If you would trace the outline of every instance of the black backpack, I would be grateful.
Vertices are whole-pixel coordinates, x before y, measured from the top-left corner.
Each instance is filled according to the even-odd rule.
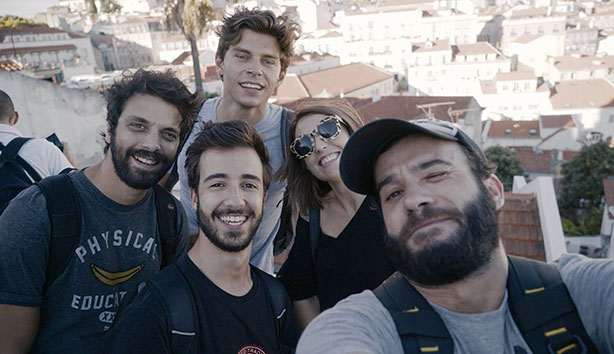
[[[64,272],[79,241],[81,228],[81,208],[74,185],[70,179],[70,172],[44,178],[36,184],[42,191],[46,199],[48,213],[51,226],[51,236],[46,279],[44,287],[45,292],[55,279]],[[162,243],[162,268],[169,264],[172,257],[176,252],[179,240],[177,236],[176,227],[177,214],[176,205],[171,195],[162,187],[157,185],[153,187],[158,229]]]
[[[518,257],[510,256],[508,280],[507,284],[509,309],[523,337],[533,353],[540,354],[564,353],[569,354],[598,352],[585,330],[572,299],[555,266]],[[396,326],[405,353],[453,353],[453,341],[443,321],[426,300],[400,273],[396,272],[387,280],[374,290],[374,294],[389,312]]]
[[[32,138],[17,137],[11,140],[7,146],[0,143],[0,174],[0,216],[13,198],[19,193],[33,184],[32,179],[35,183],[41,180],[40,176],[22,157],[18,156],[18,152],[25,143]]]
[[[274,256],[279,254],[292,245],[295,231],[293,227],[292,218],[293,211],[292,204],[289,199],[289,195],[286,190],[284,193],[282,209],[280,217],[280,225],[274,240]],[[282,150],[284,159],[284,161],[289,158],[289,138],[290,134],[289,129],[289,124],[294,112],[292,110],[282,107],[282,116],[280,125]]]
[[[171,352],[179,354],[201,353],[203,348],[200,348],[202,341],[197,309],[192,291],[185,277],[175,264],[171,264],[168,268],[162,271],[155,277],[147,282],[148,286],[163,305],[167,320],[170,325]],[[262,282],[268,294],[274,316],[277,341],[280,346],[280,354],[294,353],[294,349],[281,342],[281,333],[287,319],[285,304],[285,290],[278,280],[256,269],[256,274]],[[178,278],[180,285],[176,285]]]

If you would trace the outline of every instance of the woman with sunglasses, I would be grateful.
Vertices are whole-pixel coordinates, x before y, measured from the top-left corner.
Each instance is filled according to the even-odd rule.
[[[297,223],[295,241],[287,260],[278,275],[293,301],[299,326],[303,328],[320,312],[335,305],[338,301],[352,294],[368,289],[373,289],[394,272],[394,268],[386,253],[383,242],[384,224],[375,200],[350,191],[342,182],[339,169],[339,163],[343,149],[351,134],[363,124],[358,112],[344,100],[332,101],[319,101],[308,103],[297,110],[290,125],[291,156],[286,159],[279,172],[279,178],[287,180],[289,197],[298,207],[300,215]]]

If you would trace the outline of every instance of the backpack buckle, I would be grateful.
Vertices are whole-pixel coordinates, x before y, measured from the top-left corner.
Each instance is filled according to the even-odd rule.
[[[549,342],[547,347],[550,354],[587,354],[587,348],[584,342],[579,336],[575,335],[571,335],[565,337],[560,340],[553,343]]]

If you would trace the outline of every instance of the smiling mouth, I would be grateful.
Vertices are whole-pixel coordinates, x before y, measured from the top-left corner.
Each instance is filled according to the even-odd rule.
[[[452,218],[441,218],[439,219],[431,219],[419,225],[412,230],[410,234],[410,238],[412,236],[421,230],[435,224],[437,224],[445,221],[452,220]]]
[[[150,166],[154,166],[158,164],[160,160],[148,158],[142,156],[132,155],[133,158],[138,162],[142,164]]]
[[[250,89],[261,90],[263,89],[263,86],[255,83],[240,83],[240,86],[244,88]]]
[[[243,215],[228,215],[224,216],[219,216],[218,219],[219,220],[223,223],[232,227],[236,227],[240,226],[246,222],[247,218],[247,216]]]
[[[319,163],[322,167],[323,166],[329,163],[338,158],[340,154],[339,152],[335,152],[335,153],[330,154],[321,159]]]

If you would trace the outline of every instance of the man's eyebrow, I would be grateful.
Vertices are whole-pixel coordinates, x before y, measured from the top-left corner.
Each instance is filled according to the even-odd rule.
[[[383,179],[381,182],[377,183],[376,188],[377,191],[379,192],[385,185],[390,183],[395,179],[396,175],[394,174],[392,174]]]
[[[145,118],[139,116],[133,115],[126,117],[128,121],[141,123],[146,125],[150,125],[151,123],[150,121]],[[171,126],[165,126],[167,127],[162,127],[163,130],[171,132],[177,134],[179,134],[179,130]]]
[[[437,165],[441,165],[446,167],[450,167],[453,165],[447,161],[440,159],[435,159],[433,160],[427,161],[420,164],[411,168],[412,172],[417,172],[425,170],[433,166]]]
[[[261,178],[255,175],[251,174],[242,174],[241,177],[242,179],[246,179],[258,181],[261,181]]]
[[[206,181],[214,179],[227,179],[228,177],[228,175],[223,173],[215,173],[217,174],[212,174],[208,176],[203,180]]]
[[[247,54],[251,54],[251,51],[248,50],[243,48],[237,47],[233,48],[232,47],[232,51],[235,51]]]

